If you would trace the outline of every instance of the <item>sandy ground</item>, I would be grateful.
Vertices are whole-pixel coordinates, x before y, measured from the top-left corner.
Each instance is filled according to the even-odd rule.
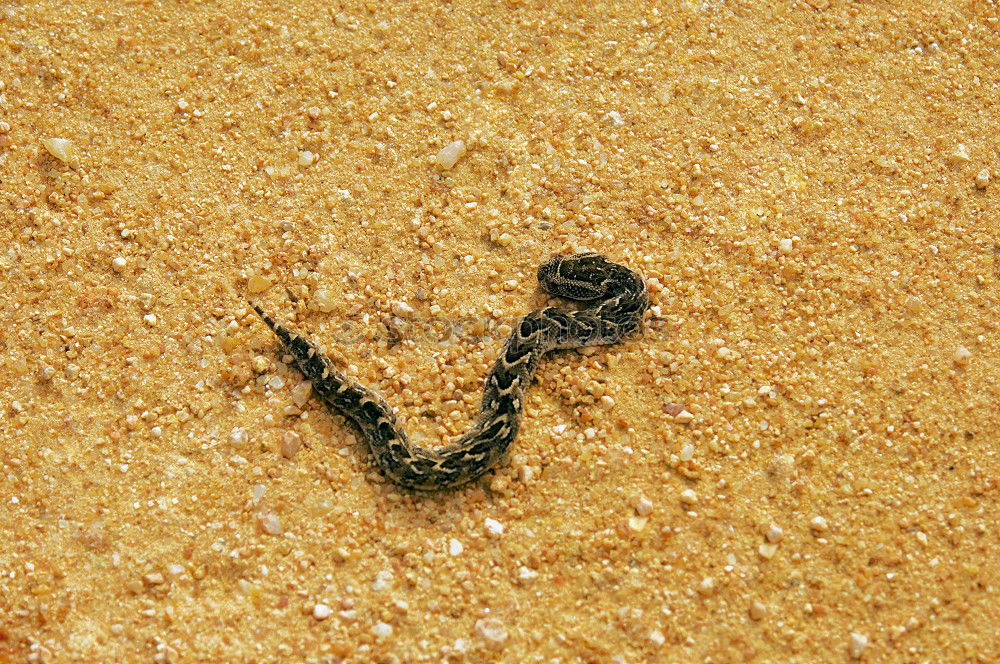
[[[7,2],[0,9],[0,519],[0,661],[331,661],[996,662],[1000,657],[997,634],[1000,323],[1000,9],[991,1],[870,6],[833,0],[760,3],[376,2],[105,3]],[[609,348],[553,355],[540,369],[509,464],[469,488],[440,495],[409,495],[384,482],[345,421],[319,407],[244,299],[249,293],[278,317],[325,344],[351,374],[387,395],[415,437],[428,445],[463,431],[477,407],[481,381],[510,320],[544,303],[533,270],[551,254],[585,249],[600,251],[644,273],[654,300],[643,335]],[[450,169],[437,164],[440,151],[457,140],[466,151]]]

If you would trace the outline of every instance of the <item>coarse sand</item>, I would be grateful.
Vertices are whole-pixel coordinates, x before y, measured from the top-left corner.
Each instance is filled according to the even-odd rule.
[[[1000,271],[1000,9],[995,1],[862,3],[843,0],[748,2],[411,1],[407,2],[40,2],[0,4],[0,661],[621,662],[999,662]],[[613,346],[552,354],[540,366],[509,461],[470,487],[429,496],[407,493],[384,481],[350,426],[318,405],[246,298],[325,346],[343,370],[387,397],[416,441],[429,446],[463,433],[478,408],[482,380],[513,320],[547,301],[535,282],[535,267],[553,254],[596,250],[645,274],[653,303],[641,334]]]

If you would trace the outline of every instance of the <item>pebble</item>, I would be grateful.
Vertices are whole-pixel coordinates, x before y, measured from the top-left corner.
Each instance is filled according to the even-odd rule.
[[[651,500],[644,496],[639,496],[634,503],[634,508],[637,514],[644,517],[652,513],[653,505]]]
[[[328,606],[322,603],[318,603],[313,607],[312,616],[317,620],[324,620],[328,618],[332,613],[332,609]]]
[[[970,161],[970,156],[965,145],[963,144],[958,144],[953,152],[949,156],[949,162],[955,165],[963,164]]]
[[[164,576],[160,573],[151,573],[144,575],[143,580],[147,585],[162,585],[165,581]]]
[[[389,624],[379,621],[371,629],[372,633],[379,639],[385,639],[392,635],[393,631],[393,627]]]
[[[780,542],[783,537],[783,531],[778,525],[771,523],[768,528],[765,534],[766,537],[769,542],[774,543]]]
[[[674,417],[674,421],[679,423],[684,424],[690,423],[694,418],[693,414],[686,410],[682,410]]]
[[[681,449],[679,457],[681,461],[692,461],[695,451],[695,447],[693,444],[687,443]]]
[[[518,577],[522,582],[526,582],[534,580],[538,577],[538,572],[530,568],[525,566],[521,566],[518,571]]]
[[[406,318],[412,315],[415,311],[411,305],[403,301],[394,301],[391,306],[392,313],[396,316],[402,318]]]
[[[456,539],[452,538],[449,541],[448,548],[450,555],[454,556],[458,556],[463,552],[464,548],[463,544]]]
[[[334,295],[330,290],[324,289],[318,289],[313,296],[313,300],[318,310],[324,313],[330,313],[336,309],[336,300]]]
[[[761,543],[758,548],[758,552],[761,558],[765,560],[770,560],[776,553],[777,549],[777,545],[772,543]]]
[[[270,280],[259,275],[253,274],[248,278],[247,287],[248,292],[252,294],[258,294],[263,292],[270,288],[271,284]]]
[[[791,252],[793,249],[793,240],[788,238],[784,238],[779,241],[779,249],[781,252],[786,254]]]
[[[983,167],[978,173],[975,179],[975,184],[976,188],[980,189],[984,189],[988,186],[991,176],[989,169]]]
[[[613,398],[609,395],[605,395],[601,397],[599,402],[601,407],[605,410],[611,410],[615,406],[615,402]]]
[[[279,535],[283,533],[283,528],[281,523],[277,516],[271,512],[265,512],[258,514],[258,522],[262,530],[266,533],[272,535]]]
[[[476,621],[475,626],[475,630],[478,635],[490,644],[495,645],[501,644],[508,638],[508,634],[502,622],[494,618],[485,618]]]
[[[852,658],[856,659],[860,658],[863,653],[867,648],[869,644],[868,636],[855,632],[850,633],[849,646],[849,651]]]
[[[315,160],[315,156],[312,152],[307,150],[303,150],[298,153],[298,165],[303,167],[307,167],[311,165]]]
[[[437,164],[444,169],[451,169],[466,152],[466,147],[464,141],[458,140],[448,144],[438,152],[435,158]]]
[[[698,586],[698,592],[703,596],[707,596],[713,593],[715,588],[715,581],[713,577],[707,577],[701,581]]]
[[[954,353],[953,357],[955,362],[961,364],[965,363],[971,355],[971,351],[963,346],[959,346]]]
[[[752,620],[759,621],[765,617],[767,610],[766,606],[761,601],[755,601],[751,603],[749,610],[749,614]]]
[[[691,489],[687,489],[682,491],[680,495],[680,499],[683,504],[689,505],[693,505],[697,503],[698,499],[696,492]]]
[[[297,433],[293,431],[287,431],[282,435],[281,448],[282,456],[288,459],[292,459],[300,448],[302,443],[301,436]]]
[[[820,516],[817,516],[812,519],[810,523],[810,527],[817,532],[821,532],[825,531],[828,527],[828,523],[824,517]]]
[[[56,138],[43,139],[43,144],[47,151],[55,158],[62,162],[67,163],[73,159],[75,151],[72,141],[68,139]]]
[[[649,633],[648,639],[654,646],[658,647],[662,646],[665,642],[665,636],[659,630],[655,630]]]
[[[143,319],[146,324],[151,326],[155,326],[157,322],[157,318],[154,314],[150,313],[143,316]]]
[[[492,518],[487,518],[484,523],[488,535],[493,538],[497,538],[503,535],[505,529],[502,523]]]
[[[112,267],[114,271],[118,272],[122,270],[126,267],[127,263],[126,258],[118,256],[112,260]]]

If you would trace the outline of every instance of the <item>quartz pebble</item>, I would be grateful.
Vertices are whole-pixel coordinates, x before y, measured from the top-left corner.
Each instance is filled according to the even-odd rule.
[[[258,522],[262,530],[266,533],[272,535],[279,535],[283,533],[283,530],[281,522],[275,514],[271,512],[265,512],[258,514]]]
[[[650,643],[656,647],[662,646],[665,642],[665,637],[661,631],[657,630],[653,630],[648,637]]]
[[[487,534],[491,537],[494,538],[500,537],[504,532],[504,526],[498,521],[491,518],[487,518],[484,523]]]
[[[674,418],[675,422],[682,424],[686,424],[692,422],[694,418],[693,414],[686,410],[681,410]]]
[[[688,443],[682,447],[680,452],[679,457],[681,461],[692,461],[695,451],[695,445]]]
[[[324,620],[329,617],[333,613],[330,607],[326,605],[321,603],[317,603],[313,608],[312,615],[317,620]]]
[[[336,309],[336,300],[334,295],[330,290],[324,289],[318,289],[313,296],[313,301],[318,310],[324,313],[330,313]]]
[[[634,508],[637,514],[644,517],[652,513],[653,506],[653,502],[644,496],[639,496],[634,503]]]
[[[451,169],[457,162],[466,152],[466,147],[464,141],[458,140],[448,144],[437,153],[435,160],[438,165],[444,169]]]
[[[464,548],[462,543],[456,539],[453,538],[449,540],[448,548],[450,555],[454,556],[458,556],[463,552]]]
[[[697,503],[698,499],[696,492],[691,489],[687,489],[682,491],[680,495],[680,499],[683,504],[690,505]]]
[[[392,635],[393,631],[392,625],[379,621],[371,629],[372,633],[379,639],[385,639]]]
[[[764,618],[767,610],[765,605],[759,601],[755,601],[751,603],[749,610],[749,614],[752,620],[758,621]]]
[[[403,318],[411,316],[415,311],[411,305],[403,301],[394,301],[391,306],[392,313],[396,316]]]
[[[821,532],[825,531],[828,527],[828,524],[825,518],[821,516],[816,516],[810,521],[810,526],[814,531]]]
[[[250,294],[258,294],[263,292],[270,288],[271,282],[267,279],[259,275],[252,275],[248,278],[247,289]]]
[[[55,158],[62,162],[67,163],[73,159],[75,152],[74,146],[71,140],[59,138],[50,138],[43,140],[43,144],[47,151]]]
[[[954,353],[953,357],[955,362],[960,364],[964,363],[968,360],[972,353],[964,346],[959,346]]]
[[[298,158],[297,162],[299,166],[306,167],[310,166],[315,160],[315,156],[312,152],[307,150],[303,150],[298,153]]]
[[[715,581],[713,577],[707,577],[701,581],[698,586],[698,592],[703,596],[707,596],[713,593],[715,588]]]
[[[476,633],[487,642],[492,645],[497,645],[501,644],[508,638],[508,634],[502,622],[494,618],[485,618],[476,621],[475,626]]]
[[[975,179],[975,186],[979,189],[984,189],[988,186],[991,176],[989,169],[983,167],[978,173]]]
[[[793,248],[793,240],[788,238],[784,238],[779,241],[779,250],[783,253],[790,253]]]
[[[112,267],[114,271],[118,272],[122,270],[126,267],[127,263],[126,259],[120,256],[112,259]]]
[[[282,435],[281,448],[282,456],[288,459],[292,459],[300,448],[302,443],[301,436],[297,433],[293,431],[287,431]]]
[[[783,531],[778,525],[771,523],[768,527],[765,535],[768,541],[772,543],[776,543],[780,541],[783,537]]]
[[[863,653],[867,648],[869,644],[869,640],[867,636],[856,632],[851,632],[849,640],[849,648],[850,656],[855,659],[859,659]]]

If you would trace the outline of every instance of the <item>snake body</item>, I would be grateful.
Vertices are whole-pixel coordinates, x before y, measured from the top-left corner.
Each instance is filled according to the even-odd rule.
[[[409,489],[429,491],[451,488],[475,480],[494,467],[515,440],[521,421],[524,395],[541,358],[551,350],[617,343],[639,326],[649,303],[645,281],[639,274],[600,255],[589,253],[554,257],[538,267],[537,278],[544,290],[555,295],[589,304],[578,310],[550,307],[535,310],[518,320],[486,378],[480,413],[468,432],[448,445],[431,449],[411,444],[390,406],[376,393],[341,374],[315,344],[278,323],[251,301],[252,307],[282,343],[305,378],[311,382],[314,394],[329,407],[353,421],[367,441],[379,467],[390,480]]]

